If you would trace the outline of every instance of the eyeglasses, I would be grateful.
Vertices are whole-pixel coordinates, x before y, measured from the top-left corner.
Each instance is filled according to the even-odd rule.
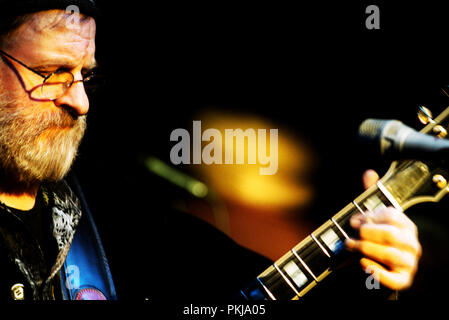
[[[74,76],[71,72],[64,70],[58,70],[50,74],[46,75],[29,67],[23,63],[2,50],[0,50],[0,54],[16,62],[35,74],[43,78],[43,82],[29,90],[26,89],[22,78],[15,67],[7,60],[4,59],[7,64],[15,71],[21,82],[25,90],[29,95],[31,99],[39,101],[54,101],[62,97],[70,89],[73,84],[82,82],[86,88],[86,84],[96,77],[95,71],[93,70],[84,75],[82,80],[75,80]]]

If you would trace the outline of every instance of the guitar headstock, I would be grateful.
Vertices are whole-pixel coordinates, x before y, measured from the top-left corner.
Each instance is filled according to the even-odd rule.
[[[382,183],[396,200],[403,210],[404,210],[418,203],[427,202],[439,202],[449,191],[449,159],[438,159],[438,161],[434,161],[415,159],[417,160],[394,161],[385,175],[381,180]],[[449,128],[449,107],[444,110],[439,116],[433,119],[430,111],[426,107],[421,107],[418,113],[418,117],[421,122],[427,125],[419,132],[431,135],[441,139],[448,139],[447,135]]]

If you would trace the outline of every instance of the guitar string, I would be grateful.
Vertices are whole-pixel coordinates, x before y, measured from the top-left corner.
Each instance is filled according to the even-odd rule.
[[[363,210],[358,203],[354,200],[351,207],[347,209],[347,211],[339,214],[338,222],[333,216],[330,220],[336,227],[338,231],[346,238],[348,238],[347,232],[344,232],[344,225],[340,222],[349,218],[355,214],[359,212],[365,214]],[[303,245],[300,249],[307,250],[313,244],[317,244],[312,247],[312,252],[308,255],[316,254],[316,252],[322,252],[326,254],[327,252],[323,250],[322,246],[316,238],[314,239],[311,237],[308,242]],[[386,201],[381,200],[383,203],[391,201],[385,196],[381,190],[376,189],[371,193],[367,195],[362,201],[358,201],[361,203],[368,198],[372,197],[374,195],[381,195],[381,198],[385,198]],[[293,248],[290,253],[292,256],[287,259],[287,261],[293,261],[297,259],[299,255]],[[301,262],[311,271],[311,270],[307,263],[303,258]],[[334,229],[330,226],[323,231],[319,234],[323,234],[327,229]],[[282,275],[276,267],[275,270],[282,276],[278,279],[283,279]],[[314,280],[317,281],[316,276],[312,273]],[[343,240],[340,236],[338,240]]]
[[[323,247],[319,240],[314,237],[315,239],[311,237],[308,242],[301,246],[300,250],[302,253],[308,250],[309,255],[314,256],[318,253],[324,254],[330,259],[331,257]],[[318,282],[317,276],[313,272],[310,267],[304,259],[300,257],[300,253],[293,249],[290,252],[291,256],[287,258],[285,265],[289,262],[294,262],[298,267],[302,265],[303,268],[307,270],[308,274],[312,276],[313,280]],[[284,279],[285,275],[281,272],[281,268],[275,263],[273,268],[278,272],[273,274],[266,282],[272,281],[275,276],[280,275],[279,279],[283,279],[290,287],[289,283]],[[351,216],[357,212],[354,208],[350,208],[343,216]],[[322,234],[327,230],[334,228],[330,226],[321,233]],[[336,230],[342,229],[342,227],[338,224],[339,228]],[[299,265],[294,261],[299,261],[301,265]],[[339,236],[339,241],[343,238]],[[343,236],[347,233],[343,233],[342,232]],[[301,286],[304,287],[304,284]]]

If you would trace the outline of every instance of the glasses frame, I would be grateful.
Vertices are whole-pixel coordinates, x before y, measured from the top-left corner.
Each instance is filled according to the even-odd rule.
[[[4,61],[16,74],[19,79],[24,90],[28,94],[30,99],[34,101],[44,102],[48,102],[55,101],[59,99],[66,94],[73,84],[77,83],[82,82],[83,84],[91,80],[95,75],[92,71],[87,77],[85,77],[81,80],[75,80],[75,76],[71,72],[66,70],[62,71],[58,70],[47,75],[45,75],[40,72],[35,70],[19,60],[4,51],[0,49],[0,53]],[[56,74],[60,74],[65,73],[70,74],[72,79],[71,82],[67,81],[67,85],[63,93],[56,98],[52,99],[45,99],[35,98],[31,95],[34,91],[44,86],[47,80]],[[42,84],[37,85],[29,90],[27,90],[24,82],[22,77],[16,67],[8,60],[3,57],[6,57],[14,61],[23,67],[44,79],[43,80]]]

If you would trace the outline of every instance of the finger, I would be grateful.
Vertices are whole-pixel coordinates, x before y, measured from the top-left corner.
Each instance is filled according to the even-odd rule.
[[[418,231],[416,226],[411,219],[407,217],[404,213],[392,207],[387,207],[387,208],[374,212],[370,212],[366,213],[364,222],[369,220],[374,223],[381,224],[390,224],[402,229],[408,229],[412,231],[417,235]]]
[[[401,250],[397,248],[392,247],[383,245],[368,241],[361,240],[347,239],[346,243],[346,247],[352,251],[357,251],[361,253],[368,258],[372,259],[389,267],[392,269],[397,268],[407,268],[412,270],[416,268],[417,261],[416,256],[410,252]]]
[[[360,228],[361,225],[367,222],[367,221],[363,214],[359,213],[355,214],[350,218],[350,223],[351,227],[352,227],[356,229]]]
[[[421,254],[421,247],[417,238],[415,234],[407,229],[400,229],[395,226],[386,224],[378,224],[368,223],[360,226],[359,231],[359,235],[361,240],[373,242],[379,244],[396,247],[397,248],[408,251],[418,256]]]
[[[396,271],[390,271],[381,265],[374,261],[366,258],[363,258],[359,261],[365,272],[372,274],[373,277],[383,285],[393,290],[401,290],[409,288],[411,286],[414,272],[410,272],[404,269]]]
[[[365,171],[362,178],[363,182],[364,188],[367,189],[376,183],[379,179],[379,175],[374,170],[370,169]]]
[[[362,225],[367,223],[390,224],[402,229],[407,229],[412,231],[417,237],[418,233],[418,229],[411,219],[407,217],[404,213],[392,207],[389,207],[384,209],[373,212],[367,212],[363,214],[358,213],[351,217],[350,223],[353,228],[358,228]]]
[[[352,216],[350,220],[350,224],[353,228],[357,229],[360,228],[361,225],[368,223],[372,223],[372,219],[371,218],[368,214],[368,212],[364,212],[362,213],[357,213]]]

